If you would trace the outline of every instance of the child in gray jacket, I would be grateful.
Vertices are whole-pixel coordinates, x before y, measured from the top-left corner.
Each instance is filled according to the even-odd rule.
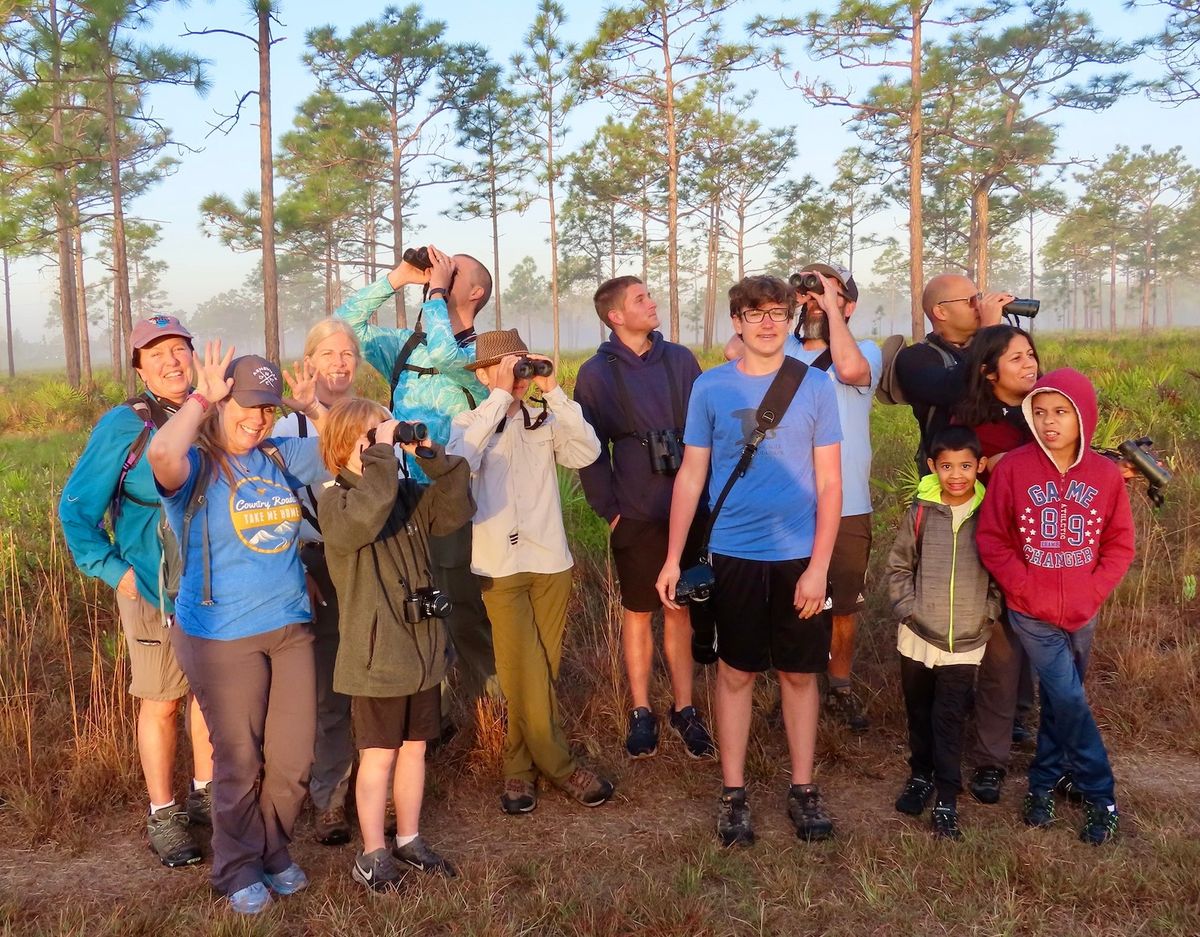
[[[971,429],[954,425],[938,433],[930,443],[929,467],[934,474],[924,476],[889,556],[885,574],[893,610],[899,621],[897,644],[901,657],[901,679],[908,719],[911,775],[895,804],[897,811],[919,817],[936,792],[937,800],[931,816],[933,833],[940,838],[960,838],[956,802],[960,789],[964,723],[977,670],[1000,607],[999,594],[980,561],[975,542],[977,512],[985,491],[975,476],[987,466],[977,438]]]

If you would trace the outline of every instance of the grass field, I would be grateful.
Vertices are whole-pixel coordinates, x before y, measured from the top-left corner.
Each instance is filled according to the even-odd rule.
[[[415,880],[397,896],[370,897],[349,879],[350,849],[313,846],[303,825],[295,852],[313,887],[254,920],[236,920],[207,885],[207,868],[163,870],[145,847],[141,829],[144,797],[134,746],[124,651],[109,590],[76,573],[53,515],[60,487],[96,416],[122,396],[117,388],[81,395],[48,377],[0,385],[0,935],[327,934],[879,934],[1200,934],[1200,503],[1200,334],[1110,338],[1049,337],[1038,342],[1045,367],[1071,364],[1093,377],[1101,395],[1101,445],[1150,434],[1176,476],[1158,513],[1135,491],[1139,559],[1103,613],[1088,684],[1117,773],[1124,832],[1118,844],[1098,850],[1077,842],[1078,812],[1068,807],[1050,831],[1027,831],[1017,817],[1027,754],[1018,754],[1000,806],[962,802],[963,842],[935,843],[924,824],[893,812],[892,803],[906,774],[904,723],[895,662],[894,626],[875,587],[861,625],[857,672],[873,725],[863,737],[823,723],[818,744],[818,777],[839,827],[834,841],[807,846],[796,839],[785,816],[786,760],[782,729],[772,723],[773,689],[761,685],[748,767],[759,845],[747,851],[721,851],[713,834],[719,778],[716,762],[692,762],[665,736],[658,758],[633,764],[621,757],[626,706],[603,523],[591,514],[573,477],[563,476],[561,488],[578,567],[561,688],[570,736],[589,759],[611,771],[619,786],[614,803],[589,812],[546,790],[536,812],[520,819],[501,816],[496,801],[502,714],[495,707],[457,714],[467,729],[430,764],[423,833],[463,868],[455,882]],[[873,417],[876,492],[874,572],[879,569],[911,490],[914,425],[906,408],[876,407]],[[670,691],[659,666],[653,698],[665,710]],[[709,712],[707,676],[700,677],[702,708]],[[568,382],[579,362],[572,359],[560,369]],[[379,382],[365,376],[366,392],[379,392]]]

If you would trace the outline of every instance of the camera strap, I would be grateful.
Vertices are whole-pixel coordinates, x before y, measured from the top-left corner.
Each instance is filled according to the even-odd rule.
[[[756,413],[756,426],[744,446],[739,459],[715,502],[705,527],[701,553],[707,556],[709,540],[717,518],[732,488],[738,479],[745,475],[757,450],[769,431],[777,427],[788,409],[809,368],[799,360],[785,356]]]
[[[645,443],[645,434],[636,431],[637,424],[634,415],[632,401],[617,355],[609,354],[606,359],[612,370],[627,428],[623,433],[614,435],[614,440],[629,437],[636,438]],[[672,429],[682,430],[685,419],[680,387],[668,354],[663,355],[663,365],[667,376],[672,403],[672,408],[675,425]]]

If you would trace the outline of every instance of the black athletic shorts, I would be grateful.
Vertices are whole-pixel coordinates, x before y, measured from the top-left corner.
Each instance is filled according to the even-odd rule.
[[[872,515],[868,513],[842,517],[830,560],[829,573],[829,587],[832,603],[831,614],[840,616],[856,614],[864,605],[863,591],[872,541]]]
[[[793,606],[796,582],[808,566],[809,558],[777,561],[752,560],[714,554],[712,558],[716,584],[712,600],[716,617],[718,657],[729,666],[744,672],[761,672],[771,669],[795,673],[824,673],[828,666],[832,627],[829,611],[825,610],[808,619],[801,619]]]
[[[633,612],[655,612],[662,606],[655,585],[666,558],[669,535],[668,521],[651,521],[622,517],[610,535],[610,544],[623,608]],[[693,525],[681,559],[681,569],[686,569],[699,562],[699,541],[703,531],[703,522],[699,520]]]
[[[405,741],[428,741],[439,737],[441,730],[441,701],[440,686],[435,686],[412,695],[397,697],[376,697],[354,696],[351,700],[351,719],[356,748],[360,750],[370,748],[399,749]]]

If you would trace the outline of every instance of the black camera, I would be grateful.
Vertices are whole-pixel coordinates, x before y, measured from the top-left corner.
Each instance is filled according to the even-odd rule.
[[[433,618],[443,619],[448,618],[452,610],[452,603],[447,595],[434,587],[426,587],[418,589],[404,599],[404,611],[405,621],[410,624],[416,624],[422,621]]]
[[[422,442],[428,438],[428,430],[426,424],[419,422],[407,422],[401,421],[396,424],[391,442],[392,445]],[[377,427],[373,427],[367,431],[366,436],[370,445],[375,445],[377,441],[376,436]]]
[[[1161,490],[1171,481],[1172,475],[1159,461],[1153,453],[1153,440],[1148,436],[1122,442],[1117,449],[1120,455],[1132,465],[1148,482],[1147,495],[1156,507],[1161,507],[1165,500]]]
[[[427,247],[423,246],[418,248],[409,248],[404,250],[402,254],[402,260],[420,270],[425,271],[431,269],[432,265]]]
[[[536,376],[547,377],[553,373],[553,365],[551,361],[521,357],[514,365],[513,374],[516,379],[530,379]]]
[[[1040,301],[1036,299],[1026,299],[1016,298],[1002,307],[1002,313],[1007,316],[1033,318],[1038,314],[1040,307]]]
[[[809,272],[794,273],[789,279],[789,283],[795,291],[802,291],[814,294],[824,294],[824,287],[817,273],[809,271]]]
[[[680,603],[685,601],[693,603],[700,603],[707,602],[711,597],[716,584],[715,575],[711,567],[703,562],[682,572],[675,586],[675,602]]]
[[[682,460],[682,443],[676,430],[651,430],[647,432],[645,440],[649,455],[652,472],[659,475],[674,475],[680,467]]]

